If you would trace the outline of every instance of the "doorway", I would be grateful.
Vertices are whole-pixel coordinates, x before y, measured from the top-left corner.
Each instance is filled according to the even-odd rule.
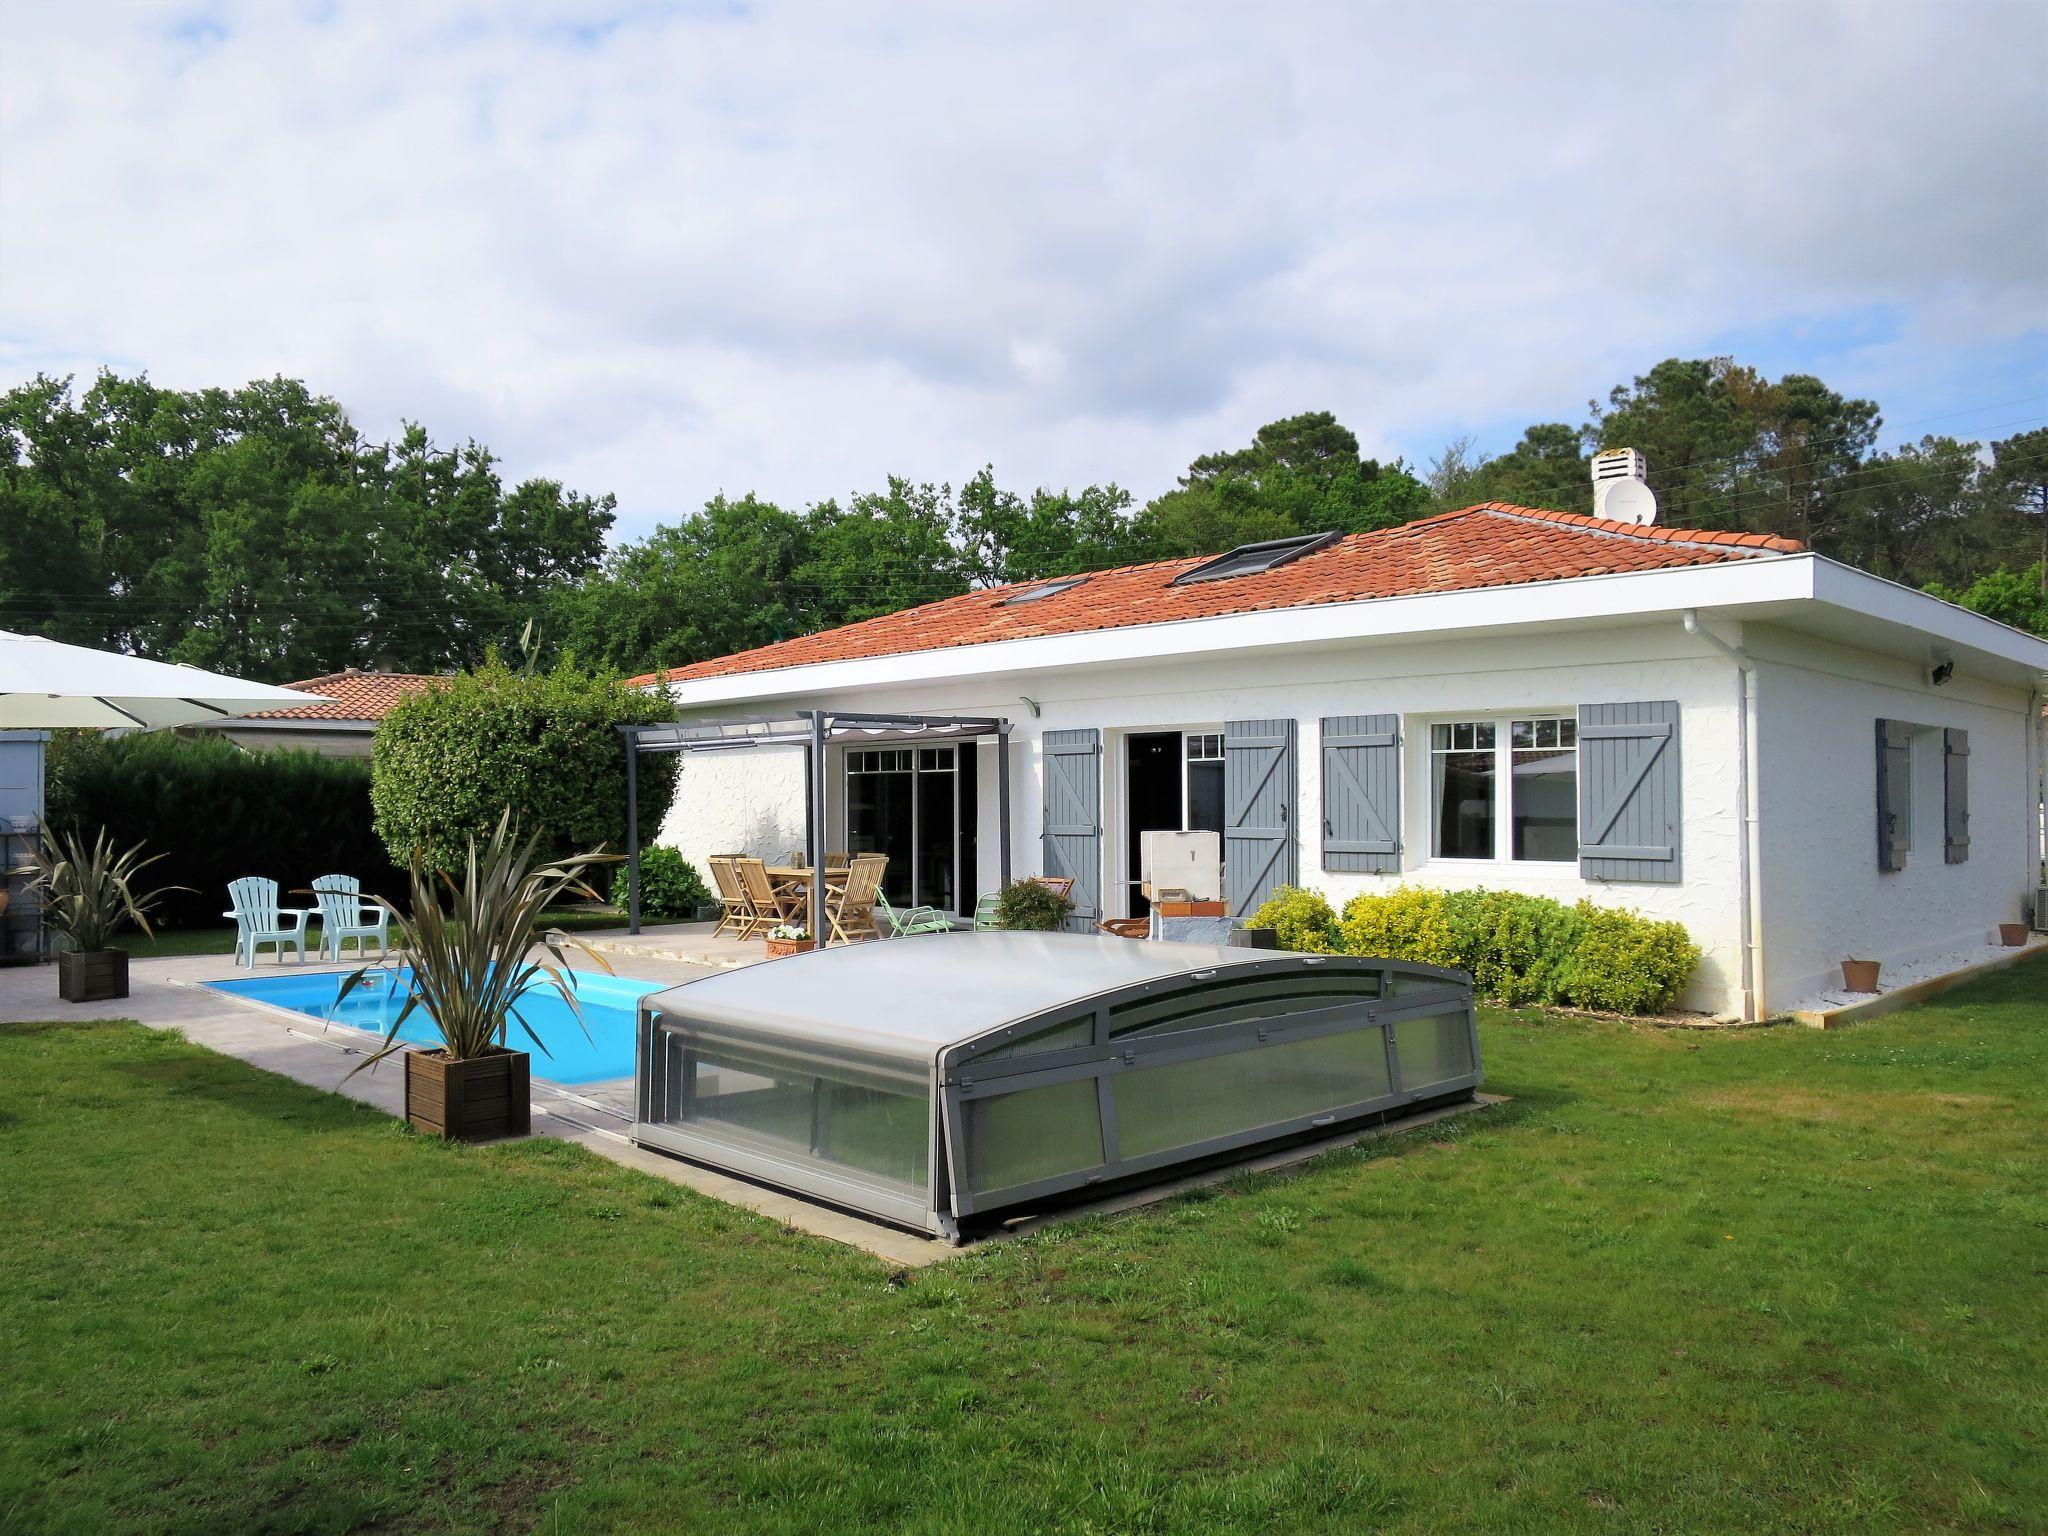
[[[1224,766],[1222,733],[1177,731],[1134,733],[1126,738],[1127,913],[1135,917],[1150,915],[1150,903],[1143,893],[1142,833],[1172,829],[1222,832],[1224,816]]]
[[[888,857],[882,892],[896,906],[929,905],[945,912],[966,916],[972,909],[976,851],[976,750],[947,745],[852,749],[845,754],[847,826],[846,848],[850,853],[879,852]]]

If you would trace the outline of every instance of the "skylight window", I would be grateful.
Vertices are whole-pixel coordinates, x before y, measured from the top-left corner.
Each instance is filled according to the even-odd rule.
[[[1329,532],[1243,545],[1174,577],[1173,585],[1228,579],[1270,570],[1335,542],[1341,535]]]
[[[1000,600],[997,606],[1014,606],[1030,603],[1082,585],[1086,577],[1075,577],[1046,583],[1023,589]]]

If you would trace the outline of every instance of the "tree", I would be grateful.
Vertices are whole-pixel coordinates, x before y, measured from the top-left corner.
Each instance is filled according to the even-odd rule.
[[[2021,524],[2031,521],[2038,539],[2039,561],[2036,568],[2041,577],[2044,592],[2048,592],[2048,428],[2040,428],[1994,444],[1992,462],[1986,477],[1986,488],[1997,504]]]
[[[1964,588],[1947,587],[1937,583],[1926,588],[1933,595],[2022,630],[2048,637],[2048,571],[2038,564],[2030,569],[2014,570],[2002,566],[1984,574]]]
[[[1430,511],[1430,491],[1399,463],[1385,466],[1360,456],[1358,438],[1327,412],[1312,412],[1266,424],[1247,448],[1197,457],[1177,487],[1148,504],[1138,519],[1138,543],[1154,558],[1213,553],[1241,544],[1322,531],[1358,532],[1396,526]]]
[[[407,865],[416,849],[430,868],[453,869],[472,838],[482,842],[508,808],[549,857],[624,847],[626,824],[625,749],[618,725],[659,723],[674,716],[668,698],[628,687],[610,673],[587,671],[567,662],[543,672],[514,671],[492,657],[474,671],[405,697],[378,726],[373,745],[371,797],[377,832],[397,865]],[[650,842],[661,825],[673,792],[677,766],[672,754],[643,758],[638,777],[639,833]]]

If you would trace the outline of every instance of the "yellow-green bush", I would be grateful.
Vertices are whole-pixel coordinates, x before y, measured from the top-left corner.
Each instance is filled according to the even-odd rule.
[[[1481,995],[1509,1005],[1544,1004],[1633,1013],[1663,1012],[1676,1004],[1697,965],[1700,954],[1682,925],[1582,902],[1573,907],[1546,897],[1488,889],[1456,890],[1398,886],[1384,892],[1361,894],[1347,903],[1337,929],[1340,952],[1407,960],[1466,971]],[[1315,892],[1282,892],[1292,910],[1306,915],[1321,898]],[[1281,928],[1279,921],[1261,921],[1280,898],[1253,919],[1254,925]]]
[[[1326,896],[1319,892],[1296,887],[1281,887],[1247,921],[1247,927],[1274,930],[1279,948],[1314,953],[1339,953],[1341,948],[1336,916]]]

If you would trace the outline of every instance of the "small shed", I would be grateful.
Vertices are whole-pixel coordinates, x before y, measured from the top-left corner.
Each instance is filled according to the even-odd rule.
[[[1082,1192],[1161,1179],[1188,1165],[1340,1129],[1393,1111],[1469,1097],[1482,1079],[1471,988],[1464,974],[1406,962],[1056,933],[995,932],[922,936],[814,952],[722,973],[646,997],[639,1016],[635,1142],[913,1229],[958,1240],[963,1229]]]

